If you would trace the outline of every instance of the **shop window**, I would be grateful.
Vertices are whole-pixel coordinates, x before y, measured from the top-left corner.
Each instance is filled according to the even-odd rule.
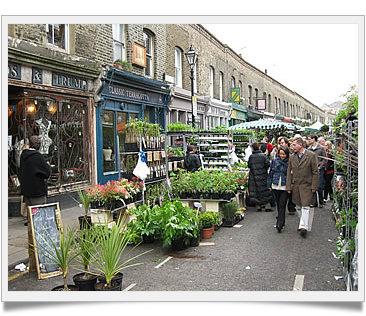
[[[103,172],[110,172],[115,171],[116,167],[115,162],[115,144],[114,121],[114,111],[103,111],[102,120],[103,150]]]
[[[47,39],[47,43],[51,45],[62,49],[67,51],[68,49],[68,45],[69,29],[68,24],[46,24]]]
[[[119,60],[123,61],[126,60],[126,55],[125,34],[125,28],[123,24],[112,24],[113,40],[113,61]]]
[[[82,102],[70,100],[57,101],[48,97],[34,97],[30,98],[10,99],[8,107],[8,129],[9,193],[17,193],[16,180],[19,176],[20,155],[30,136],[35,135],[41,136],[41,145],[39,150],[51,167],[51,175],[48,181],[49,190],[57,189],[64,185],[70,185],[89,181],[89,176],[90,172],[89,168],[88,157],[89,148],[87,119],[88,117],[86,104]]]
[[[153,35],[149,32],[148,31],[144,31],[143,35],[145,47],[146,49],[146,61],[145,76],[149,77],[153,77],[154,75],[154,58],[153,54],[154,50],[153,39]]]
[[[231,77],[231,88],[235,88],[236,86],[236,81],[235,77]]]
[[[126,132],[125,134],[126,129],[127,119],[127,113],[123,112],[117,112],[117,120],[116,127],[118,138],[118,144],[120,159],[120,169],[124,172],[125,172],[123,164],[124,156],[123,158],[124,147],[126,136]]]
[[[178,87],[182,87],[182,51],[179,47],[175,47],[175,85]]]

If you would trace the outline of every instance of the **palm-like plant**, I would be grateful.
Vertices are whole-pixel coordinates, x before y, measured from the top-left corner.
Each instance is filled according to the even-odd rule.
[[[69,272],[69,268],[71,264],[75,259],[78,255],[78,251],[75,246],[76,240],[76,234],[75,230],[69,228],[65,231],[61,231],[59,242],[56,242],[49,238],[46,240],[44,240],[46,247],[43,248],[48,257],[54,264],[58,266],[62,273],[64,286],[64,290],[67,291],[69,290],[67,283],[67,277]]]
[[[127,230],[128,216],[126,214],[117,221],[117,224],[110,229],[106,226],[94,226],[93,228],[95,235],[95,241],[90,252],[96,270],[105,277],[106,282],[105,287],[111,287],[111,283],[113,278],[124,269],[133,266],[141,265],[142,263],[132,263],[130,262],[145,254],[151,251],[151,250],[139,254],[121,262],[120,261],[122,255],[125,251],[130,239],[130,235]]]
[[[80,201],[83,206],[85,214],[85,216],[87,216],[90,206],[91,200],[90,196],[84,191],[80,190],[78,193]]]

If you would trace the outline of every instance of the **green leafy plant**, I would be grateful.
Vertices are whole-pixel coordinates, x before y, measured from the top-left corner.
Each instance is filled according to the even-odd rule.
[[[88,213],[90,208],[91,199],[90,195],[85,192],[86,191],[79,190],[78,193],[79,198],[84,210],[84,214],[86,217]]]
[[[238,209],[239,208],[237,202],[235,201],[230,201],[232,202],[223,203],[222,210],[223,218],[227,220],[233,220]]]
[[[204,229],[210,228],[215,224],[216,220],[213,214],[213,212],[203,212],[205,213],[200,213],[199,217],[200,227]]]
[[[87,276],[90,272],[89,267],[91,262],[92,256],[93,244],[95,240],[95,236],[94,231],[91,227],[90,229],[83,229],[78,232],[78,236],[77,237],[79,250],[78,251],[78,255],[83,265],[84,269],[84,278],[88,277]]]
[[[161,229],[157,214],[159,208],[157,205],[151,208],[147,205],[140,205],[140,206],[131,210],[131,215],[133,215],[134,219],[129,225],[134,232],[141,237],[144,236],[155,236],[159,234]]]
[[[132,68],[132,64],[127,61],[123,61],[120,59],[116,59],[118,60],[115,60],[113,64],[117,67],[127,71],[132,71],[133,67]]]

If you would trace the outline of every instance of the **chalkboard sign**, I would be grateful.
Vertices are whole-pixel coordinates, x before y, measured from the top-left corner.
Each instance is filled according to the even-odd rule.
[[[58,247],[60,240],[60,234],[62,231],[61,213],[59,207],[59,203],[51,203],[53,204],[48,204],[29,206],[28,209],[32,234],[32,242],[34,246],[35,259],[38,279],[43,279],[62,274],[58,267],[53,263],[52,257],[55,253],[55,246]]]

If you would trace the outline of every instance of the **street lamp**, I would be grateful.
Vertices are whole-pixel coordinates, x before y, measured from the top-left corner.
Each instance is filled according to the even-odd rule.
[[[192,108],[192,127],[195,128],[195,116],[197,113],[197,108],[194,107],[194,104],[196,104],[196,102],[194,102],[194,69],[197,59],[197,54],[191,45],[188,52],[185,54],[187,58],[187,60],[190,66],[190,70],[191,88],[191,94],[192,100],[191,98]]]

